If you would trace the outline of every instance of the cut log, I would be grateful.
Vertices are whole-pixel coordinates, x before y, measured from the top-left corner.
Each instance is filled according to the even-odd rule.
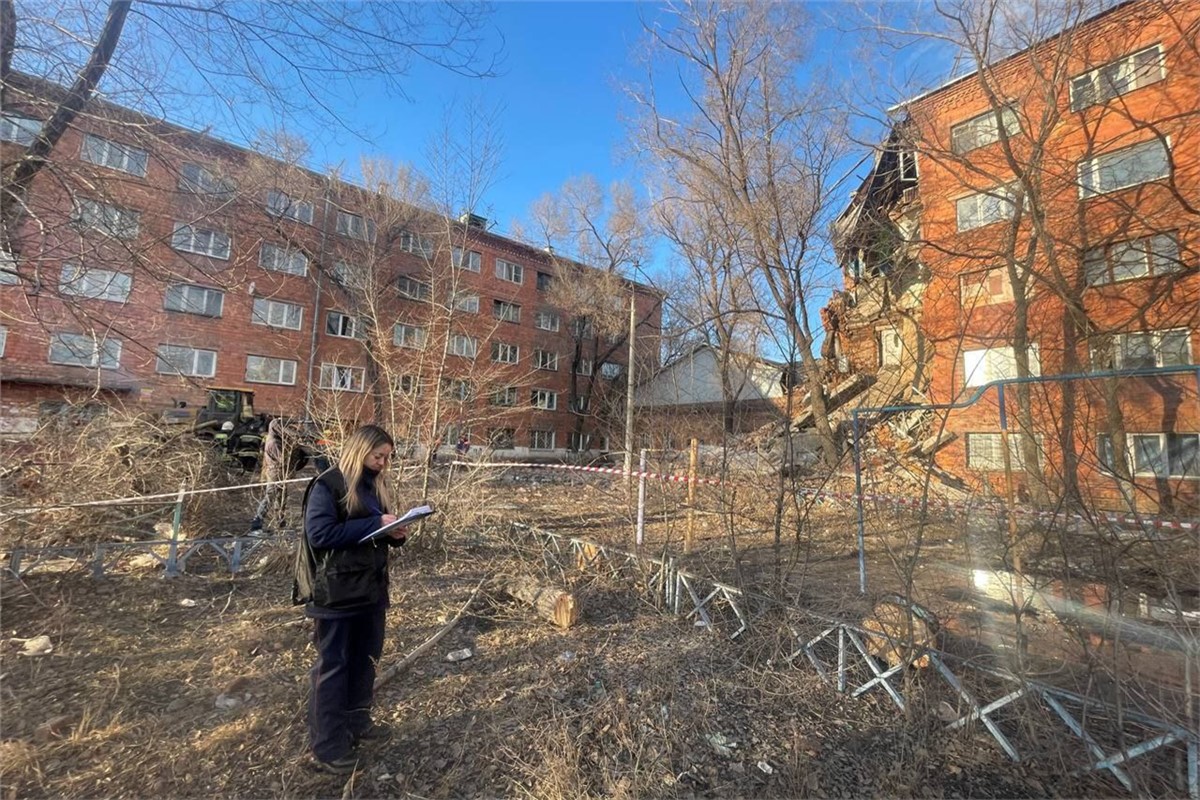
[[[577,605],[573,595],[555,587],[542,585],[536,579],[529,577],[506,577],[497,579],[497,588],[504,593],[533,607],[539,616],[563,628],[570,628],[578,619]]]

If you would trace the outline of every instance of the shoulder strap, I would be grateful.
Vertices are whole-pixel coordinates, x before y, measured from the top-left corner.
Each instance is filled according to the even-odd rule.
[[[337,505],[339,520],[344,522],[347,517],[345,502],[347,491],[347,485],[344,476],[337,467],[331,467],[311,480],[307,486],[304,494],[302,508],[307,509],[309,497],[314,486],[317,482],[321,482],[330,492],[335,499]]]

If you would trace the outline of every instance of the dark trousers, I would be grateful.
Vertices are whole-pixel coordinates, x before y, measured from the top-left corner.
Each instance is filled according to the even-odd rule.
[[[329,619],[315,618],[314,643],[318,652],[317,660],[311,672],[311,689],[308,718],[311,749],[316,758],[328,761],[348,756],[352,747],[352,737],[367,730],[371,725],[370,711],[375,675],[375,665],[381,654],[385,627],[385,608],[380,608],[345,618]]]

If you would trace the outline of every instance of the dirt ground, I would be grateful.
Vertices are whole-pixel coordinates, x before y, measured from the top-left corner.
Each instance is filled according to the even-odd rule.
[[[880,690],[852,700],[831,690],[804,664],[785,661],[795,642],[771,632],[783,626],[758,625],[736,641],[661,613],[651,598],[626,577],[553,569],[507,525],[515,519],[615,543],[630,537],[631,515],[617,486],[596,482],[547,483],[525,478],[472,488],[440,549],[407,548],[395,562],[383,666],[396,662],[443,627],[482,579],[495,574],[531,574],[575,592],[581,620],[572,630],[557,630],[518,604],[489,594],[432,650],[381,688],[376,697],[377,718],[394,726],[393,739],[364,750],[360,768],[349,780],[316,774],[304,765],[307,671],[313,658],[310,624],[289,603],[288,546],[278,543],[259,568],[232,579],[220,570],[165,579],[158,568],[124,562],[107,578],[95,581],[82,571],[40,572],[3,582],[0,612],[5,640],[0,652],[0,784],[4,798],[43,797],[747,797],[1034,797],[1123,796],[1118,784],[1098,775],[1071,776],[1075,766],[1053,726],[1029,723],[1032,759],[1014,765],[979,728],[947,734],[933,710],[943,696],[916,671],[909,713],[901,715]],[[723,576],[770,550],[771,532],[745,532],[731,547],[714,525],[689,566]],[[827,534],[838,545],[819,548],[804,563],[805,575],[839,576],[848,599],[857,587],[852,532],[833,520]],[[650,516],[647,542],[679,541],[684,522],[664,497]],[[47,635],[54,649],[43,656],[22,656],[19,641]],[[466,646],[472,658],[451,664],[445,654]],[[812,588],[812,594],[837,606],[832,592]]]

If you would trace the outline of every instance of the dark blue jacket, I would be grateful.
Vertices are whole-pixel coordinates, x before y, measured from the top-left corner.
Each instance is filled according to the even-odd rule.
[[[388,538],[359,544],[363,538],[381,526],[381,515],[387,511],[374,491],[372,474],[365,473],[359,487],[359,495],[364,509],[351,517],[340,497],[346,480],[337,469],[331,469],[314,479],[306,493],[304,526],[307,558],[298,558],[297,571],[307,569],[307,582],[298,581],[309,590],[294,595],[294,600],[305,603],[308,616],[324,618],[343,618],[388,606],[387,545],[402,543]]]

